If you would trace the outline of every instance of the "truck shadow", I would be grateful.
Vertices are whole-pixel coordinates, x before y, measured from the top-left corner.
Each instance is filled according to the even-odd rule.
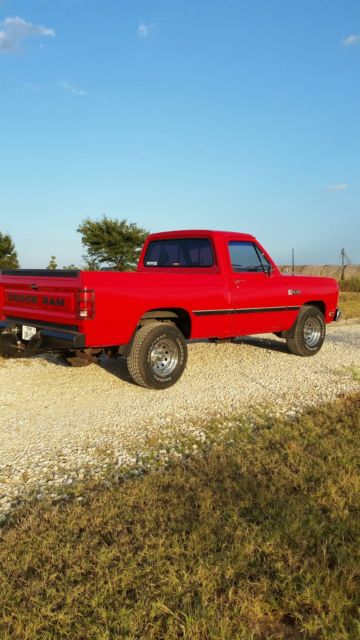
[[[233,342],[235,344],[247,344],[256,347],[260,349],[271,350],[275,352],[279,352],[291,355],[287,347],[285,340],[281,340],[274,338],[269,337],[249,336],[234,339]]]
[[[220,347],[225,344],[247,344],[261,349],[270,350],[277,352],[285,353],[291,355],[288,349],[285,341],[272,336],[272,334],[266,335],[260,334],[262,335],[253,335],[243,336],[231,339],[218,340],[198,339],[189,340],[187,344],[211,344]]]
[[[106,357],[107,356],[102,356],[99,360],[98,365],[102,369],[108,373],[125,382],[133,386],[138,387],[130,375],[128,371],[126,361],[124,357],[119,357],[115,359]]]
[[[288,350],[285,341],[270,337],[247,336],[232,340],[230,343],[235,345],[246,344],[259,349],[270,350],[275,352],[279,352],[291,355]],[[106,356],[101,356],[97,366],[100,366],[103,370],[128,384],[138,387],[138,386],[133,380],[128,372],[126,361],[124,358],[120,357],[116,359],[107,358]],[[210,346],[216,344],[220,349],[223,343],[211,343],[205,339],[188,340],[189,347],[191,344],[202,343],[206,343]],[[209,349],[209,358],[211,358],[211,353]],[[191,359],[191,354],[188,355]]]
[[[227,341],[211,342],[205,339],[201,339],[189,340],[189,345],[201,343],[220,347],[225,344],[243,345],[247,345],[261,349],[284,353],[290,355],[286,345],[285,341],[266,336],[257,336],[246,336]],[[89,366],[97,366],[122,381],[133,386],[138,386],[131,377],[128,371],[126,361],[122,356],[115,359],[102,355],[97,362]],[[71,369],[72,367],[64,362],[61,357],[55,354],[48,353],[37,356],[51,364],[60,367]],[[209,356],[211,359],[211,354],[209,349]],[[78,367],[81,369],[84,367]]]
[[[137,386],[135,382],[132,379],[128,371],[125,359],[121,357],[115,359],[109,358],[105,356],[101,356],[97,362],[88,366],[96,366],[126,383]],[[80,370],[88,367],[72,367],[61,359],[61,356],[47,353],[40,356],[36,356],[44,360],[50,364],[67,369],[75,368]]]

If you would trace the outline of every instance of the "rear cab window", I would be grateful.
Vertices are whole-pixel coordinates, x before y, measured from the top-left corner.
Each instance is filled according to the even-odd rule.
[[[148,268],[161,268],[168,267],[177,268],[212,267],[214,264],[214,255],[211,241],[207,238],[173,238],[171,239],[162,239],[151,241],[148,245],[144,259],[144,266]]]
[[[247,241],[229,241],[229,254],[233,272],[264,272],[270,269],[271,265],[261,251],[253,242]]]

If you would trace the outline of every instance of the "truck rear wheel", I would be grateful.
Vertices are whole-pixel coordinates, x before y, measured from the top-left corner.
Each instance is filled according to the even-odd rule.
[[[291,329],[286,332],[286,341],[289,351],[295,355],[306,356],[311,356],[316,354],[321,348],[325,338],[326,327],[323,314],[316,306],[306,305],[300,309],[296,322]]]
[[[128,370],[134,381],[141,386],[156,389],[164,389],[173,385],[181,376],[186,366],[187,358],[187,346],[183,335],[176,327],[168,323],[154,322],[143,326],[135,334],[127,361]]]
[[[4,333],[0,335],[0,356],[7,359],[14,358],[19,358],[22,356],[22,352],[17,347],[17,337],[13,334],[8,334]]]

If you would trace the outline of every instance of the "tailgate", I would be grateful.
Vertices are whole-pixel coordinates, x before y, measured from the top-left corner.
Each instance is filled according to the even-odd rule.
[[[78,306],[78,292],[80,288],[80,272],[58,270],[54,271],[44,270],[4,270],[0,277],[2,293],[1,315],[6,319],[32,320],[41,322],[76,326],[78,322],[77,310]]]

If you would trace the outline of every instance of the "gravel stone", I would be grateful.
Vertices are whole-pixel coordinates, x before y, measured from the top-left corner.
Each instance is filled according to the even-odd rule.
[[[53,356],[43,356],[27,360],[0,360],[0,515],[7,511],[15,500],[30,491],[41,496],[46,487],[68,486],[91,475],[103,476],[110,464],[123,469],[138,468],[140,473],[150,464],[148,456],[161,449],[160,458],[163,463],[179,455],[172,445],[183,436],[191,436],[191,442],[185,449],[196,452],[196,445],[207,441],[206,423],[213,418],[223,419],[229,427],[232,423],[231,415],[254,412],[257,407],[269,407],[274,414],[294,416],[308,406],[331,400],[340,394],[360,389],[360,322],[344,321],[327,327],[327,335],[323,348],[314,358],[302,358],[289,354],[284,341],[272,335],[250,336],[228,343],[215,344],[204,341],[192,341],[189,345],[189,357],[187,369],[175,386],[163,391],[144,389],[133,384],[123,360],[103,360],[100,366],[93,364],[86,368],[73,369],[57,364]]]

